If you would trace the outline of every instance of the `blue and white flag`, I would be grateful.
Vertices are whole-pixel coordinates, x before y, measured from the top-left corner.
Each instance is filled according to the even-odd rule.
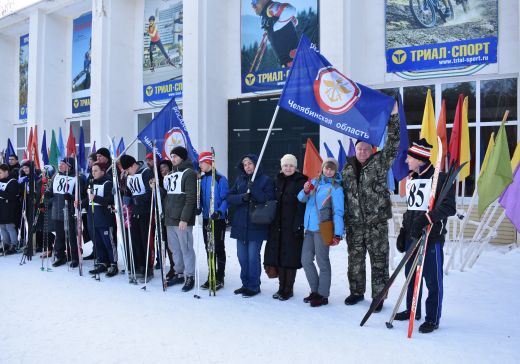
[[[342,140],[338,140],[339,148],[338,155],[339,171],[342,171],[347,159],[347,154],[345,150],[341,141]]]
[[[60,126],[59,131],[58,146],[59,156],[60,162],[64,157],[65,159],[65,147],[62,135],[61,128]]]
[[[172,98],[168,103],[146,127],[139,133],[137,137],[146,147],[148,151],[153,151],[153,142],[156,141],[156,153],[159,159],[169,159],[170,151],[177,146],[181,146],[187,149],[190,158],[198,170],[198,154],[192,144],[184,121],[174,98]]]
[[[375,146],[379,145],[390,116],[395,100],[391,97],[355,82],[349,79],[332,66],[306,36],[302,35],[294,62],[279,101],[279,106],[311,121]]]

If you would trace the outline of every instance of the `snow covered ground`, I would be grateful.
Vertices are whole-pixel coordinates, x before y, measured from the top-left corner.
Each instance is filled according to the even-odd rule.
[[[128,283],[124,275],[98,282],[87,275],[79,278],[78,271],[61,267],[49,272],[41,272],[39,258],[19,267],[20,255],[0,257],[0,363],[222,363],[520,363],[520,319],[518,312],[520,305],[520,250],[507,251],[503,248],[489,247],[471,271],[462,273],[457,270],[445,278],[445,294],[443,316],[439,330],[427,335],[416,332],[411,340],[406,338],[407,323],[397,321],[391,331],[385,326],[404,280],[402,275],[393,288],[382,312],[371,317],[363,328],[358,325],[369,306],[369,299],[351,308],[342,303],[348,292],[346,247],[344,242],[331,250],[333,280],[329,305],[313,309],[301,301],[309,290],[303,271],[299,270],[295,287],[295,297],[285,303],[270,298],[277,288],[277,282],[262,275],[262,294],[248,299],[233,295],[233,290],[240,286],[239,272],[234,239],[226,240],[228,260],[226,286],[213,297],[201,290],[201,300],[193,299],[194,291],[185,294],[176,285],[163,294],[158,277],[151,281],[146,292]],[[206,275],[205,260],[201,260],[201,275]],[[93,263],[88,261],[84,270],[90,269]]]

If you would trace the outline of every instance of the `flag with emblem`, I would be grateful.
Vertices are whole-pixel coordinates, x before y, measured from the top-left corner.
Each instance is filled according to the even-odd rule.
[[[181,146],[187,149],[189,157],[198,170],[198,153],[192,144],[183,117],[173,97],[165,106],[143,130],[139,133],[137,137],[146,147],[148,151],[153,151],[153,143],[155,140],[157,148],[156,152],[159,159],[169,159],[170,151],[177,146]]]
[[[309,40],[306,36],[302,35],[294,62],[279,101],[279,106],[311,121],[359,140],[365,141],[372,145],[379,145],[390,116],[395,100],[391,97],[350,80],[332,65]]]

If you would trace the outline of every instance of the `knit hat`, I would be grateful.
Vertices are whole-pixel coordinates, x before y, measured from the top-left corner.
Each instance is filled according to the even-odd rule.
[[[26,167],[24,166],[30,167],[31,161],[28,159],[23,159],[20,165],[20,167]]]
[[[188,154],[187,149],[181,146],[177,146],[171,150],[170,155],[173,154],[177,155],[179,157],[183,160],[185,160],[188,158]]]
[[[147,152],[145,159],[148,159],[153,160],[153,154],[154,153],[150,152],[148,154]]]
[[[281,166],[286,165],[290,165],[296,167],[297,167],[297,159],[294,155],[290,154],[285,154],[281,159],[280,164],[281,162]]]
[[[70,157],[65,157],[67,158],[63,158],[61,161],[69,166],[69,168],[74,169],[75,167],[75,162],[74,158]]]
[[[424,162],[428,162],[430,158],[432,146],[425,140],[427,139],[422,138],[417,142],[413,142],[412,146],[409,148],[407,154],[412,157],[416,159]]]
[[[201,152],[199,155],[199,160],[198,158],[199,163],[202,162],[206,163],[211,166],[213,162],[212,152]]]
[[[108,149],[104,147],[100,148],[96,151],[97,156],[98,155],[101,155],[108,159],[110,159],[111,158],[110,153]]]
[[[330,164],[331,163],[335,165],[336,171],[340,170],[339,169],[339,162],[334,158],[325,158],[327,159],[323,160],[322,167],[322,171],[326,164]]]
[[[125,154],[121,156],[120,161],[122,168],[125,170],[132,166],[133,164],[137,163],[136,159],[134,157]]]

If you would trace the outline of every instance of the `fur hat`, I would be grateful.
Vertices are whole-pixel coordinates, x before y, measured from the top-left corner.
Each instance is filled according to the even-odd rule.
[[[137,163],[136,159],[134,157],[125,154],[121,156],[120,161],[122,168],[125,170],[132,166],[133,164]]]
[[[280,163],[283,168],[283,165],[290,165],[296,167],[297,167],[297,159],[294,155],[290,154],[285,154],[281,159]]]
[[[177,146],[171,150],[170,155],[173,154],[177,155],[179,157],[183,160],[185,160],[188,158],[188,154],[187,149],[181,146]]]
[[[412,146],[409,148],[407,154],[412,157],[416,159],[424,162],[428,162],[430,160],[432,145],[429,144],[426,140],[427,139],[422,138],[417,142],[413,142]]]

